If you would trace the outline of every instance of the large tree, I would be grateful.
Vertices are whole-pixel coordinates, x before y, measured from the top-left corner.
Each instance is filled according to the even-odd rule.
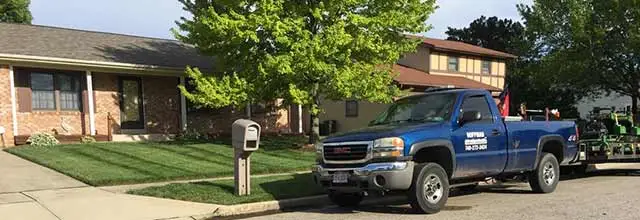
[[[29,10],[30,0],[0,0],[0,22],[17,23],[21,23],[30,24],[32,20],[32,16]]]
[[[506,80],[511,93],[511,112],[516,112],[520,103],[526,103],[529,108],[537,108],[541,109],[546,107],[559,109],[565,117],[577,117],[577,110],[574,106],[582,96],[582,91],[573,87],[567,87],[565,82],[560,79],[554,71],[548,71],[551,67],[540,61],[544,55],[534,46],[536,45],[527,34],[526,29],[521,23],[510,19],[501,19],[497,17],[488,17],[482,16],[470,23],[468,27],[458,28],[449,27],[446,33],[449,35],[448,40],[460,41],[487,48],[510,53],[519,57],[507,62],[507,73]]]
[[[557,68],[557,72],[576,87],[586,88],[596,91],[614,92],[632,97],[632,111],[635,116],[637,112],[637,101],[640,96],[640,1],[634,0],[536,0],[532,6],[520,5],[519,9],[526,22],[528,31],[536,37],[535,41],[545,56],[544,61],[548,65]]]
[[[494,16],[489,18],[482,16],[470,23],[468,27],[458,28],[449,27],[446,33],[448,36],[448,40],[460,41],[487,48],[497,50],[514,54],[519,56],[526,55],[523,47],[524,35],[524,26],[519,22],[508,19],[500,19]]]
[[[419,41],[405,37],[405,33],[418,33],[427,31],[429,27],[425,22],[434,9],[435,0],[220,0],[180,0],[184,5],[185,10],[192,14],[193,18],[183,18],[178,23],[180,29],[175,31],[178,39],[195,46],[203,53],[213,57],[215,69],[203,74],[200,70],[188,68],[186,72],[196,86],[195,91],[190,92],[181,88],[186,97],[195,102],[208,107],[240,106],[250,102],[282,98],[291,103],[305,105],[310,109],[313,127],[310,142],[317,142],[321,98],[338,100],[357,99],[378,102],[390,102],[393,96],[398,94],[398,88],[392,84],[393,76],[390,68],[402,55],[416,49]]]

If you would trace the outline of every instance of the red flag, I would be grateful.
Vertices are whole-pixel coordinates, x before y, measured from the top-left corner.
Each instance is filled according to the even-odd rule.
[[[502,108],[502,116],[504,117],[509,116],[510,97],[510,93],[508,91],[507,94],[505,96],[503,101],[501,102],[503,103]]]
[[[509,116],[510,102],[510,94],[508,86],[505,86],[504,90],[503,91],[499,96],[500,102],[498,105],[498,107],[502,116],[504,117]]]

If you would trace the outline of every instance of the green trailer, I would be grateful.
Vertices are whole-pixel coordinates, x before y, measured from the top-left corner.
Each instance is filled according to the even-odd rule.
[[[612,107],[610,108],[594,108],[589,117],[589,121],[581,128],[579,144],[578,144],[580,152],[576,161],[583,164],[603,163],[614,162],[640,162],[640,127],[635,125],[630,109],[619,111]]]

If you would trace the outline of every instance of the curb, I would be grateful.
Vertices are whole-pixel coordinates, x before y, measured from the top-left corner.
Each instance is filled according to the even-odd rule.
[[[319,196],[315,196],[281,200],[277,201],[270,201],[226,206],[222,206],[214,211],[213,213],[202,215],[191,216],[192,219],[197,220],[204,220],[216,217],[228,217],[242,215],[246,215],[262,213],[273,211],[277,211],[289,209],[305,207],[312,208],[319,208],[333,205],[326,195]],[[362,205],[370,205],[388,203],[402,201],[406,201],[406,197],[402,196],[389,196],[385,197],[372,197],[363,201]]]

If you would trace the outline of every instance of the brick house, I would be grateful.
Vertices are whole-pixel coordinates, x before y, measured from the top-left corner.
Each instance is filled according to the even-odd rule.
[[[228,131],[232,120],[250,115],[263,126],[263,130],[270,132],[300,132],[300,109],[285,107],[267,110],[254,108],[248,112],[244,109],[199,110],[190,108],[187,102],[176,87],[185,81],[183,74],[186,65],[206,69],[212,68],[208,58],[198,54],[195,48],[177,41],[89,31],[31,25],[0,23],[0,127],[4,128],[3,141],[0,146],[11,146],[24,143],[31,134],[38,132],[53,132],[63,139],[78,140],[81,135],[92,135],[101,140],[123,141],[128,140],[165,139],[188,128],[207,133],[218,133]]]
[[[402,89],[411,89],[415,92],[421,92],[428,88],[462,88],[483,89],[491,91],[494,96],[498,96],[505,84],[505,77],[507,73],[506,66],[506,60],[517,58],[516,56],[506,53],[460,42],[422,37],[412,36],[422,41],[415,53],[407,54],[397,62],[393,69],[398,74],[394,79],[395,83]],[[387,108],[388,104],[375,103],[352,100],[322,100],[322,106],[324,110],[320,115],[321,122],[331,120],[336,122],[336,131],[340,132],[364,127],[380,113]]]

